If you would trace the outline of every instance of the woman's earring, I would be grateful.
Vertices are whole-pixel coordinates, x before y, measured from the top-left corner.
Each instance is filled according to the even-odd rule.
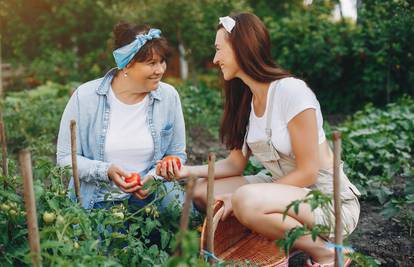
[[[127,77],[128,76],[127,72],[124,72],[124,77]]]

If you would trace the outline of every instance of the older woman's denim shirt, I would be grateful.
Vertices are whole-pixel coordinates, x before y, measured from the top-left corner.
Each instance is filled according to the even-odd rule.
[[[80,183],[80,192],[83,208],[92,209],[102,185],[110,183],[107,172],[111,162],[106,162],[104,156],[104,148],[110,113],[110,108],[107,95],[110,89],[111,82],[117,69],[112,69],[102,78],[87,82],[78,87],[71,97],[65,109],[61,120],[57,145],[57,165],[62,166],[72,166],[71,149],[70,120],[75,120],[77,124],[77,160]],[[146,170],[139,174],[143,176],[152,175],[159,179],[163,179],[155,175],[155,163],[166,155],[177,155],[184,164],[186,160],[185,143],[185,125],[179,95],[173,86],[160,82],[159,88],[149,93],[149,104],[147,120],[153,139],[155,152],[151,163]],[[73,176],[69,185],[69,189],[74,189]],[[72,190],[70,190],[70,196],[72,200],[76,199]]]

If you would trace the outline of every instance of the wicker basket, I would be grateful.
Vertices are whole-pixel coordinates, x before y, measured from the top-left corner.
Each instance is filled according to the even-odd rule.
[[[214,245],[214,254],[220,259],[226,261],[232,261],[236,263],[243,263],[248,260],[252,265],[267,266],[288,267],[288,258],[280,252],[279,248],[275,244],[275,242],[268,239],[253,232],[244,226],[233,216],[231,216],[223,221],[220,219],[224,211],[223,201],[217,201],[214,207],[213,225]],[[203,225],[201,236],[201,242],[200,247],[202,251],[207,249],[207,240],[206,219]]]

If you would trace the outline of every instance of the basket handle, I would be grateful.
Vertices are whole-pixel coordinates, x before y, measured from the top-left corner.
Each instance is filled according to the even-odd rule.
[[[224,213],[224,202],[220,200],[217,200],[214,207],[213,225],[214,226],[216,226],[213,228],[216,228],[218,222],[222,217]]]
[[[213,212],[213,220],[212,224],[213,230],[212,228],[213,233],[216,231],[218,223],[222,216],[224,212],[224,202],[220,200],[218,200],[214,203]],[[206,235],[206,231],[207,217],[204,221],[202,229],[201,237],[200,242],[200,248],[201,250],[205,249],[206,245],[206,241],[205,237]]]

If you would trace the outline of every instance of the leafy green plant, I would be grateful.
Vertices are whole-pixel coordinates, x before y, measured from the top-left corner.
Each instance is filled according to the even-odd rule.
[[[65,86],[52,83],[47,83],[44,85],[40,86],[35,90],[25,91],[13,93],[9,93],[3,101],[3,114],[8,146],[11,153],[15,153],[19,150],[26,147],[30,148],[34,157],[38,157],[48,158],[55,154],[55,143],[59,127],[59,122],[65,106],[70,96],[72,85]]]
[[[286,232],[284,239],[277,240],[276,243],[281,249],[283,248],[286,254],[288,254],[294,243],[299,237],[310,234],[313,240],[315,241],[317,236],[321,234],[325,234],[330,232],[329,227],[321,225],[316,225],[310,229],[305,225],[301,227],[296,227]],[[299,206],[302,204],[309,204],[312,211],[319,207],[323,209],[328,209],[332,201],[331,197],[327,196],[318,190],[311,190],[304,199],[295,200],[288,205],[285,210],[283,214],[283,219],[284,221],[290,209],[292,209],[297,215],[299,212]]]
[[[286,232],[284,238],[275,241],[277,246],[284,250],[285,254],[289,254],[289,252],[293,246],[296,240],[303,236],[310,235],[314,242],[319,234],[325,236],[331,232],[334,225],[328,226],[316,224],[310,230],[306,225],[298,227],[293,228]],[[311,190],[303,199],[292,201],[286,208],[283,215],[283,220],[285,219],[290,209],[292,209],[297,215],[299,212],[299,206],[306,203],[310,205],[312,211],[318,208],[329,211],[329,207],[332,203],[332,197],[324,194],[318,190]],[[346,255],[350,256],[353,259],[356,266],[364,266],[375,267],[379,266],[379,262],[373,258],[357,252],[353,252]]]
[[[68,176],[68,169],[57,168],[51,161],[43,161],[35,164],[35,179],[34,184],[41,244],[41,254],[44,266],[67,265],[88,265],[123,266],[131,264],[143,266],[161,265],[167,261],[171,253],[173,238],[178,229],[177,222],[180,216],[180,209],[173,206],[162,213],[157,211],[155,205],[151,204],[139,210],[131,210],[125,205],[119,205],[106,209],[84,210],[77,204],[71,202],[67,196],[66,186],[61,177]],[[30,264],[29,250],[27,238],[26,214],[21,195],[22,179],[14,173],[8,177],[2,177],[8,180],[10,186],[6,189],[0,188],[0,202],[4,204],[0,206],[0,230],[6,234],[1,235],[0,260],[5,266],[26,265]],[[191,253],[199,248],[193,246],[197,239],[191,236],[187,241],[191,243],[185,249]],[[194,259],[198,259],[196,253]]]
[[[209,88],[202,83],[199,86],[185,85],[178,87],[177,89],[180,94],[184,115],[186,122],[186,126],[190,131],[194,128],[201,127],[207,130],[208,134],[218,139],[219,124],[222,108],[222,104],[221,91],[216,88]]]
[[[382,213],[388,218],[401,216],[405,223],[412,226],[414,215],[413,199],[414,193],[412,179],[414,175],[414,166],[412,158],[414,145],[414,101],[408,97],[403,97],[398,102],[390,104],[383,110],[368,105],[362,110],[356,113],[338,128],[343,134],[343,157],[346,164],[346,172],[365,197],[373,196],[385,207]]]

